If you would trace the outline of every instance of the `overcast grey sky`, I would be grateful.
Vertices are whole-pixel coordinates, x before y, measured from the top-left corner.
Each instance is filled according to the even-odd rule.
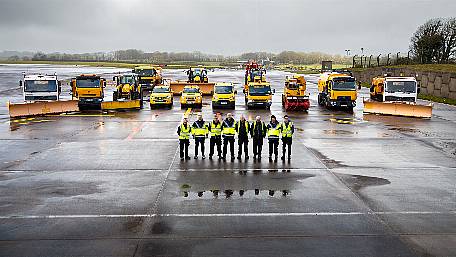
[[[411,35],[418,26],[430,18],[456,16],[456,0],[266,0],[76,0],[0,0],[0,50],[21,50],[55,52],[91,52],[135,48],[147,51],[198,51],[228,55],[232,55],[250,51],[262,51],[279,52],[283,50],[309,51],[320,51],[335,54],[344,54],[344,49],[351,49],[354,54],[363,46],[366,53],[378,53],[407,51]]]

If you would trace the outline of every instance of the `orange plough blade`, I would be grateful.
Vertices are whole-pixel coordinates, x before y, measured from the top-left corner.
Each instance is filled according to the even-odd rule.
[[[397,102],[380,102],[364,99],[364,107],[363,112],[366,113],[387,115],[400,116],[412,117],[427,118],[432,118],[432,108],[433,108],[432,104],[426,105],[420,105],[415,103]]]
[[[11,118],[17,117],[36,116],[50,114],[56,114],[70,112],[74,112],[79,111],[78,100],[68,100],[66,101],[55,101],[45,102],[23,103],[8,103],[9,114]]]

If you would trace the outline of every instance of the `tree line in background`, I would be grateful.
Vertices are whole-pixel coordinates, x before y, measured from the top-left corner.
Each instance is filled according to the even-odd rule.
[[[310,53],[290,51],[284,51],[278,54],[263,52],[244,53],[237,56],[228,56],[200,53],[202,52],[157,52],[148,53],[135,49],[128,49],[105,53],[100,52],[96,53],[72,54],[60,53],[37,53],[30,57],[26,56],[22,57],[16,56],[10,57],[9,60],[56,61],[97,61],[120,62],[140,62],[160,64],[183,62],[207,62],[230,63],[234,63],[242,61],[255,60],[266,60],[281,64],[283,63],[304,64],[309,65],[319,63],[324,60],[332,60],[336,63],[346,64],[350,61],[348,58],[340,55],[333,55],[317,52],[310,52]]]
[[[420,26],[411,38],[411,42],[410,49],[415,60],[415,62],[426,64],[431,63],[454,63],[456,60],[456,18],[438,18],[436,19],[432,19]]]

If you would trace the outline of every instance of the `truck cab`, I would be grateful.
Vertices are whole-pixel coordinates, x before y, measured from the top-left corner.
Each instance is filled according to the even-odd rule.
[[[92,74],[82,74],[71,80],[72,92],[73,98],[79,99],[79,105],[81,106],[100,105],[103,100],[104,96],[104,89],[106,86],[106,80],[98,75]]]
[[[142,90],[146,90],[151,91],[155,85],[161,84],[163,79],[162,76],[161,71],[161,67],[153,66],[137,66],[132,70],[137,76],[138,82],[142,89]]]
[[[119,99],[126,99],[131,100],[140,99],[141,97],[141,87],[138,83],[137,77],[136,74],[131,73],[129,74],[124,74],[113,77],[113,79],[116,83],[116,89],[113,93],[113,100],[116,101]]]
[[[418,91],[418,83],[414,77],[374,77],[372,80],[372,84],[370,89],[370,93],[371,99],[376,100],[382,102],[411,102],[415,103],[417,99]]]
[[[24,102],[46,101],[58,101],[61,90],[61,82],[57,80],[57,75],[25,75],[24,73],[23,79],[19,82],[23,92]]]
[[[343,108],[353,109],[356,105],[357,93],[357,89],[355,81],[355,78],[348,74],[336,73],[325,73],[320,76],[318,83],[318,104],[330,108],[334,107]]]
[[[212,99],[212,107],[215,108],[226,108],[235,109],[235,95],[237,92],[234,88],[234,87],[233,83],[216,83],[214,89],[214,93]]]
[[[244,90],[245,98],[245,102],[248,109],[252,107],[261,107],[269,109],[272,104],[272,96],[275,91],[271,87],[269,82],[249,82],[246,86]]]
[[[173,93],[169,85],[158,85],[153,88],[153,89],[150,96],[150,104],[151,110],[153,107],[162,106],[166,106],[170,108],[172,107],[173,103]]]
[[[181,108],[185,108],[189,106],[193,106],[201,108],[202,106],[202,95],[198,86],[185,86],[183,89],[182,94],[180,98]]]
[[[188,71],[187,69],[188,81],[190,83],[208,83],[207,69],[200,67],[191,67]]]

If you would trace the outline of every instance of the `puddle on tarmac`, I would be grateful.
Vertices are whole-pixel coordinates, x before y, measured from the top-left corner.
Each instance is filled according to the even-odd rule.
[[[418,131],[418,130],[413,128],[397,127],[392,127],[387,129],[393,131],[405,132],[409,132],[414,133]]]
[[[194,192],[190,191],[183,191],[182,194],[183,198],[196,199],[200,198],[209,199],[213,199],[224,198],[228,199],[233,198],[240,198],[252,196],[259,196],[282,197],[286,197],[292,192],[287,189],[278,190],[274,189],[261,189],[255,188],[257,189],[245,190],[247,189],[234,190],[230,189],[220,190],[217,189],[211,190]]]
[[[317,157],[319,159],[330,169],[343,167],[347,167],[349,166],[341,163],[343,162],[332,159],[331,159],[317,150],[309,147],[308,149],[312,151]]]
[[[341,124],[347,124],[364,123],[368,121],[366,121],[361,119],[350,117],[347,117],[343,118],[335,118],[325,119],[327,120],[334,123]]]
[[[12,119],[10,121],[10,131],[15,131],[21,127],[23,126],[30,125],[38,123],[41,123],[54,121],[56,120],[49,119],[45,117],[29,117],[31,118]]]
[[[365,187],[386,185],[392,183],[388,180],[383,178],[358,175],[347,174],[335,173],[334,174],[343,180],[351,189],[355,191],[359,191]]]
[[[323,130],[324,134],[329,135],[351,135],[358,134],[358,132],[356,132],[345,130]]]

